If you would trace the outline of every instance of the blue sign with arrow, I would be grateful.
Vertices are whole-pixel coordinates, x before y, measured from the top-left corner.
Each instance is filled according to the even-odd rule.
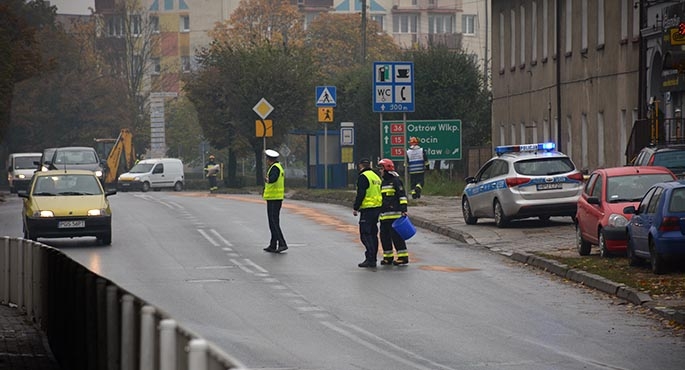
[[[373,103],[373,111],[382,113],[387,112],[414,112],[414,66],[413,62],[374,62]]]

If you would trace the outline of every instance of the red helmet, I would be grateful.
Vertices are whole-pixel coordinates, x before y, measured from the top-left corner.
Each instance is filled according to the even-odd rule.
[[[389,159],[386,158],[379,160],[378,165],[380,166],[386,171],[393,171],[395,170],[393,161]]]
[[[415,137],[411,137],[409,140],[410,145],[415,145],[419,144],[419,140]]]

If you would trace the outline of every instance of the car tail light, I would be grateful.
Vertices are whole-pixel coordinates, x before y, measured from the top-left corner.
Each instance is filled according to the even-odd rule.
[[[659,231],[663,232],[674,231],[678,231],[680,230],[680,226],[679,217],[667,216],[663,217],[661,223],[659,227]]]
[[[582,173],[578,172],[575,173],[568,176],[567,177],[568,179],[578,181],[584,181],[584,177]]]
[[[648,164],[650,166],[652,166],[654,162],[655,158],[655,156],[653,156],[649,159]]]
[[[531,178],[519,177],[513,177],[509,178],[505,178],[507,179],[505,181],[508,187],[513,187],[521,185],[530,182]]]

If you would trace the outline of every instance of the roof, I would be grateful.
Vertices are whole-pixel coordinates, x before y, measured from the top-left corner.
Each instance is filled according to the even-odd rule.
[[[596,169],[592,172],[599,172],[604,173],[608,176],[621,176],[635,174],[656,174],[671,173],[671,171],[665,167],[659,166],[622,166],[620,167],[616,167],[602,168]]]
[[[95,176],[94,172],[89,170],[71,169],[63,169],[61,170],[57,169],[59,170],[39,171],[34,173],[34,176],[45,176],[62,175],[66,174],[77,175],[90,175]]]

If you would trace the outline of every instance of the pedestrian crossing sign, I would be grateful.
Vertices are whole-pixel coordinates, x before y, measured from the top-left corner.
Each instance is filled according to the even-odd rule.
[[[316,105],[318,107],[336,107],[336,86],[316,86],[316,98],[317,96]]]

